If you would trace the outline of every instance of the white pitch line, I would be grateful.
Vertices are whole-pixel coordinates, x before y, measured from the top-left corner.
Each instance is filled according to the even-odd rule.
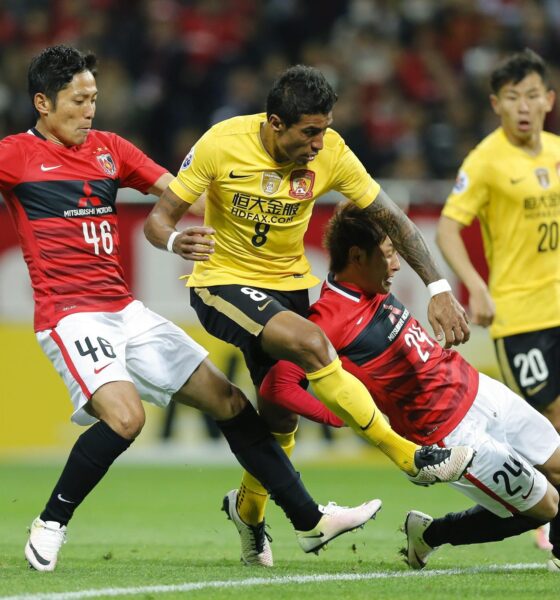
[[[375,572],[359,574],[351,573],[307,575],[263,578],[251,578],[239,580],[193,582],[181,584],[134,587],[92,589],[73,592],[67,592],[28,594],[11,596],[0,596],[0,600],[76,600],[106,596],[120,596],[156,593],[157,594],[177,592],[187,592],[196,590],[271,585],[283,585],[297,583],[318,583],[334,581],[358,581],[382,579],[395,579],[415,577],[430,578],[439,576],[460,575],[468,574],[509,572],[523,570],[543,570],[545,566],[541,563],[521,563],[517,564],[493,565],[461,569],[444,569],[423,571]]]

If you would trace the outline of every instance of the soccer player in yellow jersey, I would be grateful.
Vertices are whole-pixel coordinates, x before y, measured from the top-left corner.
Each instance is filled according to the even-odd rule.
[[[527,49],[510,57],[496,68],[491,76],[491,104],[502,125],[485,138],[466,158],[460,170],[455,186],[444,207],[438,228],[438,244],[447,260],[469,291],[471,316],[474,323],[490,328],[503,378],[507,384],[550,420],[560,432],[560,137],[543,131],[545,117],[553,106],[555,94],[549,87],[545,64],[536,53]],[[489,286],[484,282],[472,264],[460,234],[461,229],[476,218],[480,220],[486,257],[489,267]]]
[[[200,254],[187,285],[191,288],[191,303],[204,327],[215,336],[241,348],[256,387],[276,359],[290,359],[304,369],[317,397],[364,437],[382,449],[401,469],[418,482],[454,478],[467,467],[472,457],[471,449],[423,449],[396,434],[387,424],[365,388],[355,377],[344,371],[332,345],[320,329],[305,318],[308,307],[308,289],[320,281],[312,273],[304,252],[303,240],[316,198],[331,190],[337,190],[365,211],[371,211],[393,239],[395,246],[430,288],[429,318],[437,336],[449,346],[469,339],[466,315],[440,273],[418,229],[384,193],[337,133],[330,128],[336,95],[320,71],[301,65],[285,70],[267,95],[267,113],[237,117],[222,122],[209,129],[188,153],[177,176],[154,207],[145,225],[146,236],[154,245],[185,257]],[[264,529],[265,489],[246,472],[240,489],[226,495],[223,506],[242,536],[242,559],[249,564],[272,565],[272,558]],[[297,416],[259,401],[259,409],[288,455],[293,450]],[[176,223],[204,191],[206,195],[205,226],[176,231]]]

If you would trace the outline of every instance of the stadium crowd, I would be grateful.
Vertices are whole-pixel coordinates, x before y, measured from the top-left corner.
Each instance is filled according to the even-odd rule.
[[[30,126],[34,120],[27,98],[25,75],[29,59],[47,45],[65,43],[96,52],[101,62],[99,86],[104,91],[95,126],[116,132],[135,142],[161,164],[175,173],[186,151],[210,124],[234,115],[260,111],[270,83],[286,65],[300,62],[321,68],[340,95],[335,112],[335,126],[374,176],[415,179],[454,178],[463,156],[496,125],[487,100],[489,73],[501,56],[529,45],[548,62],[554,88],[560,79],[560,5],[554,0],[416,0],[395,2],[387,0],[323,0],[319,11],[312,0],[5,0],[0,3],[0,138]],[[558,130],[560,116],[557,109],[548,116],[546,129]]]

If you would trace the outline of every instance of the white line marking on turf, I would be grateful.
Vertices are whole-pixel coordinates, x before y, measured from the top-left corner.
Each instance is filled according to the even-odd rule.
[[[94,589],[71,592],[65,592],[30,594],[10,596],[0,596],[0,600],[79,600],[83,598],[93,598],[105,596],[119,596],[158,593],[187,592],[197,590],[216,588],[225,588],[270,585],[283,585],[297,583],[318,583],[334,581],[359,581],[381,579],[396,579],[412,577],[430,578],[440,576],[459,575],[483,573],[497,573],[524,570],[543,570],[546,566],[542,563],[522,563],[518,564],[492,565],[461,569],[444,569],[423,571],[375,572],[359,574],[351,573],[309,575],[262,578],[251,578],[239,580],[193,582],[181,584],[115,588]]]

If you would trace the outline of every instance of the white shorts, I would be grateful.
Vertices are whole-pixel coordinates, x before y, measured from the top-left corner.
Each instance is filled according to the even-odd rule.
[[[544,475],[533,466],[545,463],[560,445],[560,437],[549,421],[534,409],[524,400],[500,382],[480,374],[479,391],[473,404],[461,422],[443,441],[446,446],[468,445],[478,451],[466,476],[451,485],[495,514],[504,517],[530,509],[544,497],[547,487],[547,481]]]
[[[119,381],[130,381],[135,385],[141,398],[146,401],[161,407],[166,406],[174,394],[182,387],[208,354],[206,350],[187,336],[185,332],[175,325],[147,308],[136,299],[119,312],[85,312],[72,314],[60,320],[54,329],[37,332],[36,336],[43,350],[63,379],[69,391],[74,410],[71,420],[80,425],[88,425],[96,421],[83,408],[97,389],[108,382]]]

